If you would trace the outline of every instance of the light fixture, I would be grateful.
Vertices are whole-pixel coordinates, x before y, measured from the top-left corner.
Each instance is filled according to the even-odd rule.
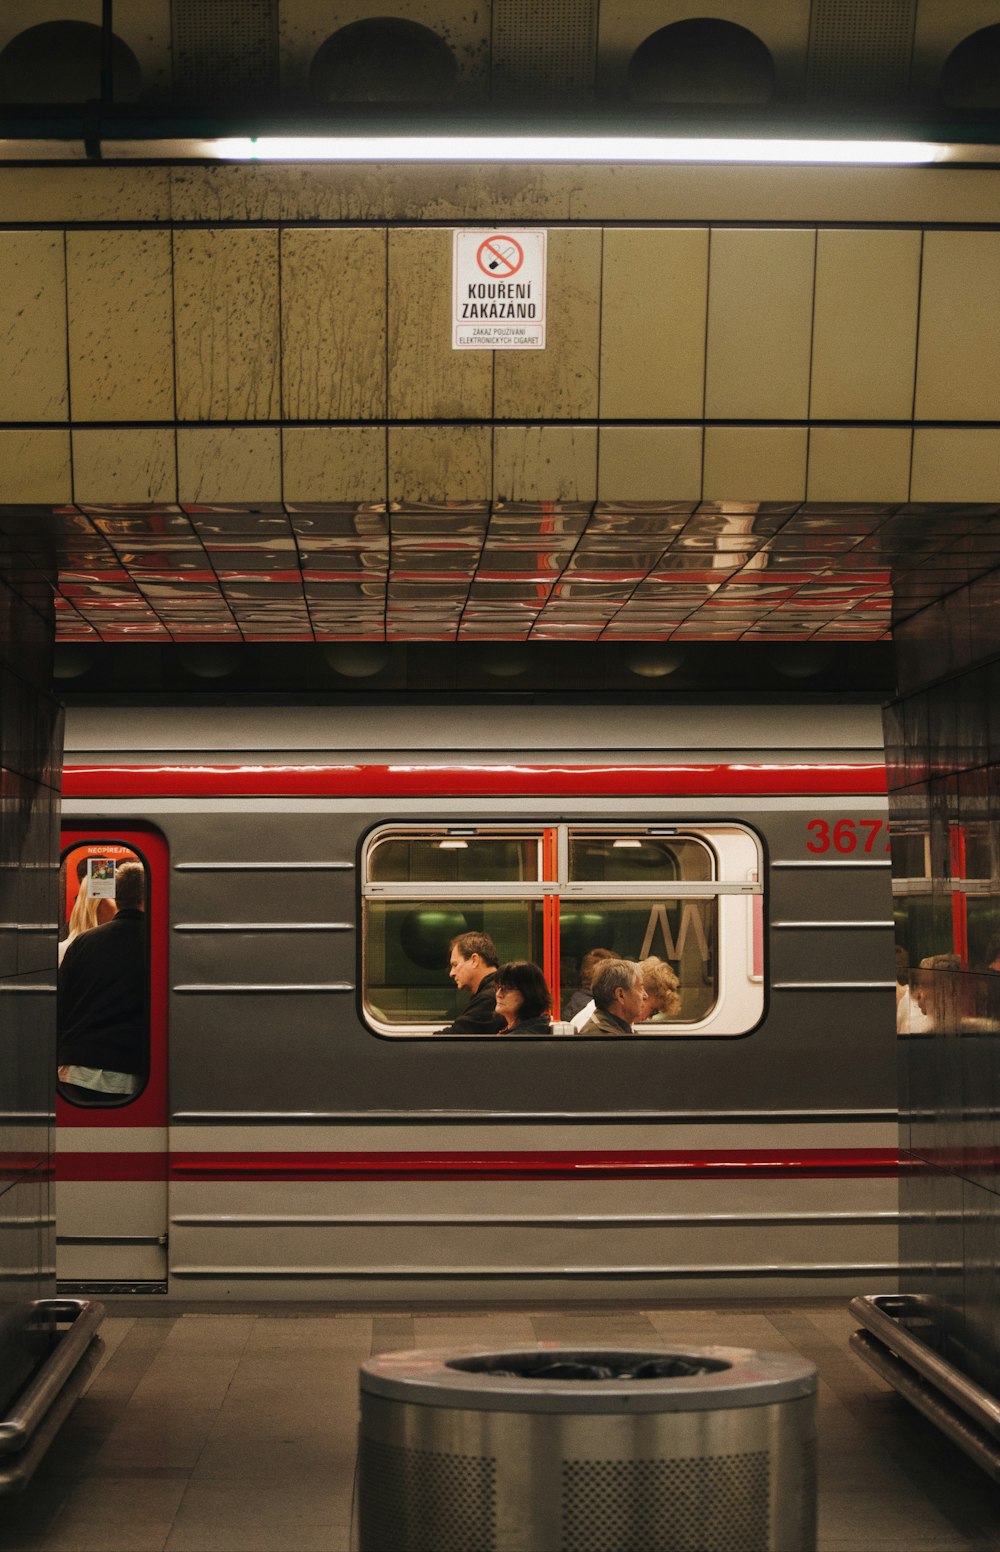
[[[453,133],[429,134],[342,134],[334,135],[231,137],[205,143],[205,155],[234,161],[433,162],[700,163],[927,165],[950,159],[954,149],[942,142],[912,140],[784,137],[735,137],[591,134],[536,134],[503,136]]]
[[[621,838],[623,839],[616,839],[612,844],[612,849],[640,849],[643,843],[638,839]]]
[[[468,842],[463,839],[443,839],[437,842],[439,849],[449,849],[453,850],[462,849],[468,849]]]

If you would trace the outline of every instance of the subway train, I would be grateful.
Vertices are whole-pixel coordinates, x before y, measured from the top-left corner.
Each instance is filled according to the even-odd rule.
[[[892,1291],[897,1263],[894,971],[889,840],[880,712],[873,696],[834,703],[796,701],[661,705],[338,706],[71,705],[66,718],[61,888],[66,924],[83,878],[112,893],[115,865],[138,858],[147,873],[148,1051],[139,1093],[57,1099],[58,1276],[61,1290],[184,1299],[399,1300],[704,1299]],[[559,1033],[522,1038],[442,1034],[464,1001],[447,977],[449,940],[463,930],[489,931],[502,958],[529,957],[544,967],[557,1010],[577,986],[586,950],[666,958],[680,978],[680,1010],[614,1040]]]

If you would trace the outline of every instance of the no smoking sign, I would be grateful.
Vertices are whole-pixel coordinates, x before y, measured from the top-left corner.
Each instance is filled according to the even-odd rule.
[[[453,253],[453,349],[540,349],[545,347],[546,301],[546,232],[534,230],[485,230],[481,229],[455,229]]]

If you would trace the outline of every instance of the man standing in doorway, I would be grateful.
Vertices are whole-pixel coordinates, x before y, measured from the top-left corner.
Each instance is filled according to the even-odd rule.
[[[440,1032],[444,1034],[496,1034],[504,1027],[504,1020],[496,1012],[495,1003],[498,957],[492,938],[487,933],[467,932],[454,937],[450,944],[449,974],[458,989],[468,991],[471,999],[463,1014]]]

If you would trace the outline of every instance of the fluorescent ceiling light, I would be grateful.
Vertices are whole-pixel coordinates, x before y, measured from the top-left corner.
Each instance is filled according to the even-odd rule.
[[[536,135],[488,136],[459,134],[400,135],[268,136],[219,139],[210,143],[214,155],[225,160],[424,162],[428,161],[613,163],[660,162],[708,162],[731,163],[919,165],[947,160],[951,154],[949,145],[934,142],[874,140],[718,137],[672,137],[648,135]]]

